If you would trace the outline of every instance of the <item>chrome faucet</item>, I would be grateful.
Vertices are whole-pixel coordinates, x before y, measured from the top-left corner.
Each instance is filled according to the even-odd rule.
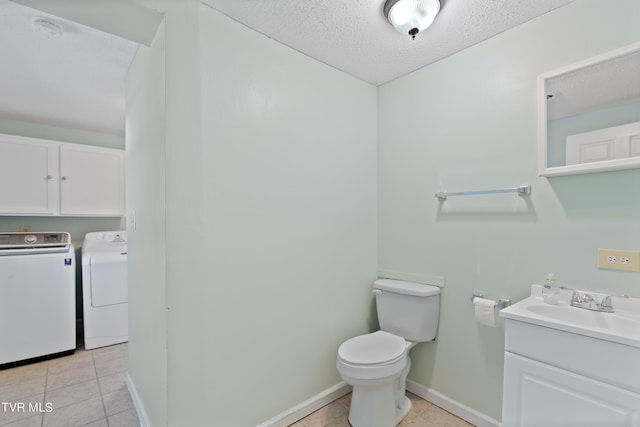
[[[610,313],[614,312],[614,309],[612,304],[611,297],[612,296],[608,295],[604,297],[603,297],[600,303],[599,308],[600,306],[600,311],[608,312]]]
[[[607,295],[602,297],[598,303],[592,294],[588,293],[574,290],[572,296],[571,303],[570,301],[571,306],[590,310],[611,313],[615,312],[611,300],[611,295]]]

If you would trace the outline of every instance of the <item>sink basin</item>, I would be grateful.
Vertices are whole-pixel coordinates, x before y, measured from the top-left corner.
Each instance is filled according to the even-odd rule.
[[[640,347],[640,299],[632,298],[621,298],[613,297],[614,313],[609,313],[594,311],[569,306],[571,291],[564,290],[561,296],[559,305],[551,305],[543,303],[542,294],[542,287],[538,285],[532,285],[531,296],[500,311],[500,316],[510,319],[516,320],[587,336],[633,346]]]
[[[640,332],[640,319],[631,319],[623,317],[619,314],[611,313],[606,313],[581,309],[569,306],[536,305],[528,306],[528,310],[535,314],[568,323],[571,323],[591,329],[601,329],[608,330],[613,332],[618,331],[623,334],[630,335]]]

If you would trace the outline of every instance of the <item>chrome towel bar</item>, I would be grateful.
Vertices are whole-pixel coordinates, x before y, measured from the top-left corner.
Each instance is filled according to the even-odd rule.
[[[479,195],[491,194],[508,193],[517,193],[520,195],[529,195],[531,192],[531,185],[502,189],[480,190],[473,191],[451,192],[439,192],[435,193],[435,197],[441,202],[445,201],[449,196]]]

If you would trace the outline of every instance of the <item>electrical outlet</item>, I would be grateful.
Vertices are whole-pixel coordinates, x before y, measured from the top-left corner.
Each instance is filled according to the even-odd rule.
[[[640,272],[640,250],[628,250],[608,249],[604,249],[598,248],[597,267],[603,269],[613,269],[618,270]]]
[[[19,231],[22,232],[30,232],[32,231],[32,227],[31,226],[21,225],[23,226],[19,226]]]

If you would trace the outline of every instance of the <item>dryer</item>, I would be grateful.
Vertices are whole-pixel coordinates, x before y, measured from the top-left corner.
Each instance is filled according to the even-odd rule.
[[[82,281],[83,301],[84,343],[86,350],[120,343],[128,341],[128,291],[127,268],[127,231],[103,231],[87,233],[82,246]]]

